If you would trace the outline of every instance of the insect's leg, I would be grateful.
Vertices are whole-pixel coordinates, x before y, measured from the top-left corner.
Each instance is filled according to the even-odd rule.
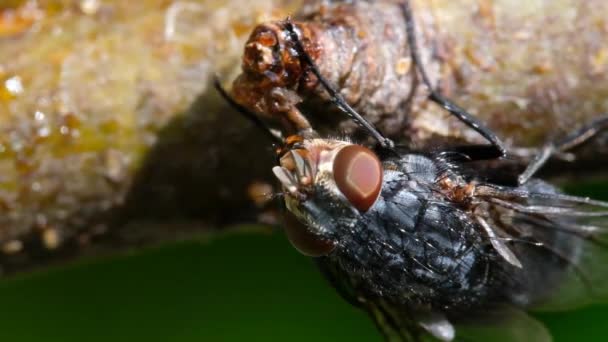
[[[295,47],[302,62],[310,67],[310,69],[317,78],[322,86],[328,93],[332,102],[342,111],[347,114],[350,118],[367,131],[379,144],[383,148],[392,149],[394,146],[394,142],[379,132],[376,127],[364,118],[349,105],[339,92],[326,78],[322,76],[318,68],[312,59],[305,50],[294,27],[289,18],[285,22],[285,27],[289,34],[291,39],[294,43]]]
[[[449,151],[461,154],[467,156],[469,161],[489,160],[499,158],[503,154],[492,145],[485,145],[466,145],[450,147]]]
[[[400,341],[423,342],[423,328],[415,322],[409,314],[393,304],[391,304],[382,299],[377,299],[372,301],[367,301],[367,308],[368,312],[375,322],[378,328],[384,336],[386,341]]]
[[[234,100],[226,91],[222,86],[217,76],[213,81],[215,87],[218,92],[223,99],[232,107],[253,123],[257,127],[268,137],[271,142],[278,146],[282,146],[284,144],[281,135],[271,129],[254,113],[249,110]]]
[[[305,135],[313,131],[311,124],[304,114],[297,108],[297,104],[302,101],[300,97],[295,91],[280,87],[276,87],[268,93],[269,99],[273,104],[270,113],[277,114],[284,127],[289,131]]]
[[[518,183],[521,185],[526,183],[547,161],[553,154],[564,152],[581,145],[602,131],[608,129],[608,115],[594,120],[586,125],[569,134],[564,138],[560,140],[546,144],[536,156],[532,160],[525,170],[518,178]]]
[[[407,38],[412,60],[424,83],[430,91],[429,99],[442,107],[462,122],[477,132],[488,141],[497,152],[498,157],[506,155],[506,148],[496,134],[475,117],[459,106],[450,100],[444,97],[433,87],[423,66],[418,52],[418,48],[416,40],[415,24],[411,8],[408,0],[401,3],[402,10],[406,23]]]

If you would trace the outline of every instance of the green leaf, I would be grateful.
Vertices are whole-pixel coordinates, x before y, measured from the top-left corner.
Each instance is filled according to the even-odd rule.
[[[180,342],[185,341],[381,341],[381,337],[366,314],[345,303],[322,278],[310,259],[297,253],[281,234],[244,233],[223,235],[208,241],[181,243],[132,255],[81,264],[6,280],[0,283],[0,328],[0,340],[5,341],[164,341]],[[543,313],[534,316],[546,323],[556,341],[605,341],[604,325],[608,316],[608,305],[565,313]]]

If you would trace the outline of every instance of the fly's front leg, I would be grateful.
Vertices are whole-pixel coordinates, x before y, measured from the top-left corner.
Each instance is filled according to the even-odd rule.
[[[318,80],[320,84],[330,96],[330,99],[338,109],[346,114],[372,137],[376,140],[379,146],[383,149],[392,150],[395,145],[393,141],[386,137],[370,122],[350,106],[340,93],[335,86],[330,83],[321,73],[319,69],[303,46],[295,27],[288,17],[285,22],[285,27],[303,65],[307,65]]]
[[[542,147],[539,153],[535,156],[522,174],[518,178],[519,185],[525,184],[547,161],[551,157],[557,154],[563,153],[574,148],[579,146],[588,141],[602,131],[608,129],[608,115],[599,118],[576,130],[560,140],[553,142],[551,142]]]
[[[289,134],[296,134],[303,135],[310,134],[313,130],[309,121],[306,117],[296,106],[303,100],[295,91],[279,87],[276,87],[269,92],[266,99],[270,112],[281,121],[282,126],[286,128],[289,132]]]
[[[271,129],[263,122],[257,114],[252,112],[248,109],[242,105],[238,103],[235,99],[231,97],[228,93],[223,87],[217,75],[213,80],[214,86],[220,95],[230,106],[236,110],[246,118],[250,121],[264,133],[271,142],[277,146],[281,146],[283,143],[283,138],[281,134]]]

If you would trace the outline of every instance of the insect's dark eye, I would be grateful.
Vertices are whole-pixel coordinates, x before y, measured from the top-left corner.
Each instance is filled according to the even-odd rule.
[[[380,192],[382,185],[383,172],[382,165],[376,154],[367,148],[359,145],[349,145],[339,151],[334,161],[333,168],[334,179],[338,188],[351,204],[360,211],[365,212],[374,204]]]
[[[295,248],[302,254],[313,257],[317,257],[327,255],[334,249],[335,245],[333,242],[323,239],[309,231],[302,223],[295,218],[293,214],[287,212],[285,218],[285,232],[288,239]]]

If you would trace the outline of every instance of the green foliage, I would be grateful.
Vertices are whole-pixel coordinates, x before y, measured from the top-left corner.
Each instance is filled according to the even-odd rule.
[[[220,341],[284,340],[289,341],[334,341],[338,340],[361,341],[381,340],[373,324],[364,313],[352,308],[338,296],[320,276],[310,259],[298,254],[281,235],[241,234],[219,238],[210,243],[184,243],[135,255],[77,266],[10,280],[0,283],[0,340],[7,341]]]

